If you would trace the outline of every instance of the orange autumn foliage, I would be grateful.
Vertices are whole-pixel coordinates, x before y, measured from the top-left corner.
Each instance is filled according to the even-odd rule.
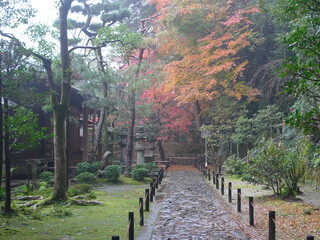
[[[153,121],[155,118],[158,123],[158,127],[160,127],[158,139],[169,139],[173,136],[171,135],[180,132],[187,133],[191,124],[191,117],[189,113],[183,108],[178,106],[174,100],[174,92],[167,92],[163,83],[155,84],[148,89],[143,92],[140,99],[140,104],[149,104],[153,113]]]
[[[158,34],[158,53],[165,58],[170,59],[164,67],[166,85],[167,91],[175,91],[175,99],[180,103],[185,103],[192,102],[196,100],[209,101],[220,96],[225,95],[236,98],[240,100],[245,96],[249,102],[252,100],[260,93],[257,89],[253,89],[240,80],[246,68],[248,61],[239,56],[242,50],[251,45],[250,37],[252,31],[250,28],[251,24],[250,15],[258,11],[256,8],[249,6],[242,8],[237,8],[232,1],[228,1],[223,7],[220,1],[197,1],[185,0],[179,1],[173,0],[169,1],[153,0],[152,2],[157,5],[157,9],[162,12],[159,24],[162,26],[161,30]],[[168,21],[174,21],[177,17],[181,22],[195,11],[199,11],[199,9],[205,9],[205,17],[200,24],[212,24],[210,32],[204,36],[198,37],[198,41],[193,41],[194,34],[187,34],[179,33],[175,27],[169,26]]]

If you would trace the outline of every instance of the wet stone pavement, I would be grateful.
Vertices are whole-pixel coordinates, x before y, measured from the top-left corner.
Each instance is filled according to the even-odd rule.
[[[167,191],[157,218],[153,231],[151,239],[154,240],[206,240],[239,239],[248,239],[242,231],[235,220],[233,220],[231,216],[223,207],[219,199],[216,198],[211,188],[206,182],[205,178],[198,171],[188,170],[177,170],[170,172],[170,178],[167,184]]]

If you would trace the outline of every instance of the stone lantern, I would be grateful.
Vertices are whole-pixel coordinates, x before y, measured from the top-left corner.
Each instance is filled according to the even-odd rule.
[[[147,138],[145,135],[143,126],[139,126],[138,132],[134,135],[134,139],[136,142],[136,144],[135,149],[137,153],[136,155],[137,159],[136,158],[136,163],[139,164],[145,163],[145,158],[144,153],[146,149],[145,143],[145,139]]]
[[[147,139],[148,145],[148,154],[145,155],[146,162],[152,162],[154,161],[155,153],[156,146],[155,145],[156,141],[157,141],[155,137],[155,133],[154,132],[150,132],[150,134],[149,134]]]
[[[125,164],[126,162],[126,157],[127,141],[127,135],[128,137],[127,129],[124,127],[120,130],[119,135],[120,139],[119,143],[120,147],[120,154],[121,158],[120,160],[122,164]]]

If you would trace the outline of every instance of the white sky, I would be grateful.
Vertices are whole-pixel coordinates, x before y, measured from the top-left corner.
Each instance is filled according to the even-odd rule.
[[[32,22],[37,23],[41,23],[49,25],[52,25],[53,21],[57,18],[58,14],[58,10],[55,6],[55,1],[57,0],[30,0],[30,1],[34,7],[34,8],[38,10],[37,15],[36,13],[36,18],[32,20]]]
[[[58,15],[58,10],[55,6],[55,4],[56,0],[30,0],[30,2],[37,11],[34,18],[30,19],[29,22],[31,24],[35,24],[39,23],[44,24],[50,26],[52,26],[55,19],[57,19]],[[14,34],[14,36],[23,41],[27,44],[27,47],[31,47],[35,45],[26,37],[25,38],[25,33],[27,26],[22,24],[17,28],[8,30],[6,32]]]

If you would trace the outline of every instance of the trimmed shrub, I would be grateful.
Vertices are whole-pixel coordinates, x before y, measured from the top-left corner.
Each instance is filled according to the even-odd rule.
[[[114,183],[118,182],[120,175],[121,167],[117,165],[111,165],[107,167],[106,167],[104,171],[104,176],[109,180]]]
[[[75,181],[79,183],[94,184],[96,181],[96,175],[90,172],[84,172],[82,173],[81,173],[75,177]]]
[[[144,180],[145,177],[147,177],[149,172],[148,169],[144,168],[139,168],[141,167],[134,169],[132,173],[133,180],[134,179],[139,181]]]
[[[100,169],[101,163],[97,161],[93,162],[86,162],[78,163],[76,166],[76,174],[78,175],[85,172],[94,173],[95,173]]]
[[[135,169],[142,168],[147,169],[149,174],[151,172],[154,171],[158,171],[158,169],[156,165],[154,164],[156,163],[152,163],[152,162],[150,163],[136,164],[133,168],[133,172]]]

